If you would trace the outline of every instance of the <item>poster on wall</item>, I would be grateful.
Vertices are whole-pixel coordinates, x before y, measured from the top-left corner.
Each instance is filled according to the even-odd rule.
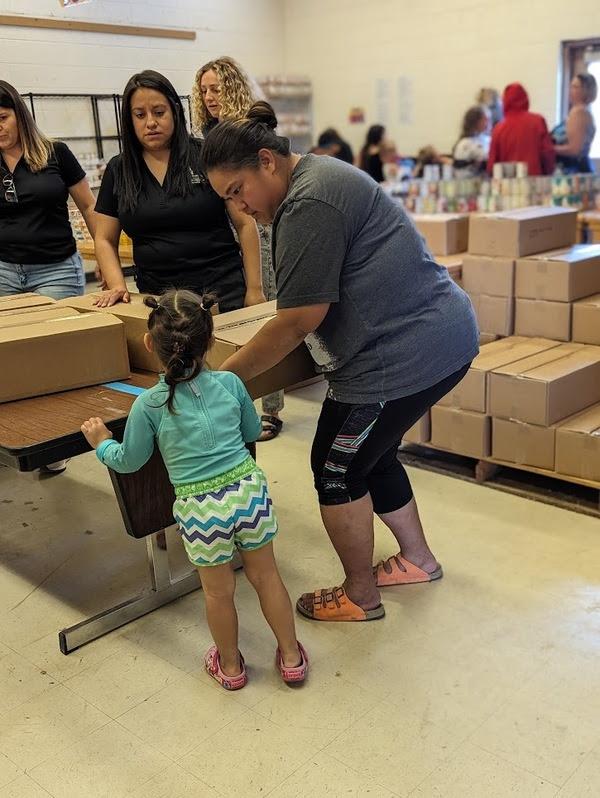
[[[363,124],[365,121],[365,110],[361,107],[352,107],[349,112],[348,120],[350,124]]]
[[[398,77],[397,84],[398,120],[401,125],[411,125],[413,122],[413,84],[411,78],[404,76]]]
[[[390,118],[391,81],[386,78],[378,78],[376,81],[375,91],[376,99],[376,122],[385,126],[389,124]]]

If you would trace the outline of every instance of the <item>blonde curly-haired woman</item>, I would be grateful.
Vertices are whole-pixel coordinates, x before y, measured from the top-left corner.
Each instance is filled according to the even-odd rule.
[[[205,136],[212,127],[226,119],[240,119],[244,117],[255,100],[262,98],[262,93],[257,83],[251,79],[243,69],[234,59],[224,56],[208,62],[197,71],[191,94],[192,116],[192,129],[196,135]],[[280,413],[284,406],[284,395],[282,391],[264,397],[262,401],[263,414],[261,418],[263,431],[259,440],[266,441],[277,437],[282,428],[283,423],[280,418]],[[260,235],[263,291],[267,300],[276,299],[276,288],[271,249],[271,226],[258,225]]]

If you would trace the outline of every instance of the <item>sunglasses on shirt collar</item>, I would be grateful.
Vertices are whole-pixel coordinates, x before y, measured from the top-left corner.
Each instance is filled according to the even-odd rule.
[[[18,203],[18,197],[14,181],[14,177],[4,168],[2,168],[2,184],[4,191],[4,197],[6,202],[11,203]]]

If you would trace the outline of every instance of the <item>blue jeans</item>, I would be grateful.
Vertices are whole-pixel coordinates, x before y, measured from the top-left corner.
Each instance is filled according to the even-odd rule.
[[[78,252],[63,261],[53,263],[37,264],[25,264],[11,263],[0,260],[0,296],[30,292],[37,293],[57,300],[70,297],[83,295],[85,290],[85,280],[82,261],[80,256]]]

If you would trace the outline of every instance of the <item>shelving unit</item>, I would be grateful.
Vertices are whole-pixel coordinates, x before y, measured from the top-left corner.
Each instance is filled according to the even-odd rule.
[[[39,126],[49,137],[64,141],[70,146],[78,157],[89,160],[95,159],[99,162],[104,162],[120,152],[122,131],[120,123],[122,94],[70,94],[36,93],[30,92],[22,94]],[[189,95],[181,96],[189,125],[191,110]]]
[[[312,106],[312,84],[308,78],[300,76],[268,76],[257,81],[266,98],[272,105],[276,113],[279,123],[278,131],[289,138],[294,151],[304,153],[310,151],[313,141]]]

